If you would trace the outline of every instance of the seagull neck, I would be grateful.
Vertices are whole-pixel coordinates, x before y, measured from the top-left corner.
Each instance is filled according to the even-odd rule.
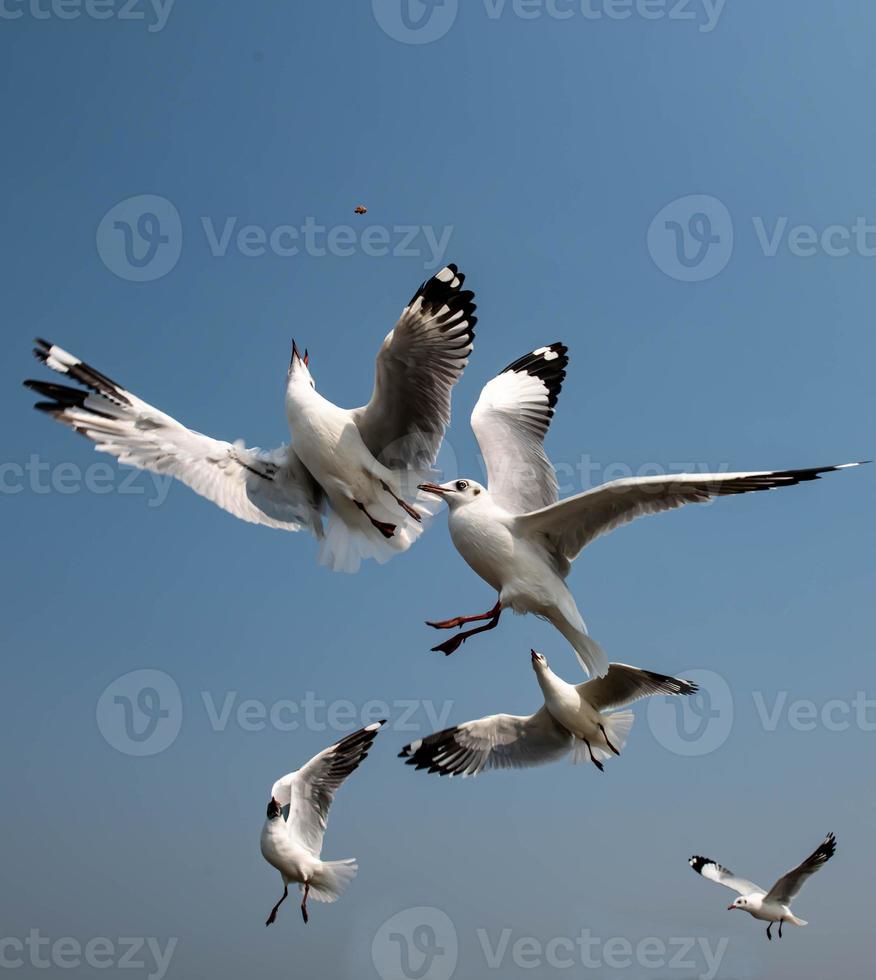
[[[569,685],[554,673],[548,666],[536,672],[537,680],[546,700],[553,696],[561,695],[567,689]]]

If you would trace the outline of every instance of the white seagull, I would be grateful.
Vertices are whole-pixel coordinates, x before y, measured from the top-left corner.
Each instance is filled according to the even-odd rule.
[[[565,582],[574,559],[593,539],[642,515],[652,514],[718,496],[773,489],[815,479],[822,473],[860,464],[782,471],[659,475],[618,479],[559,502],[556,475],[542,445],[559,396],[568,361],[566,345],[559,343],[537,349],[511,364],[483,388],[470,420],[486,465],[489,489],[471,479],[419,485],[421,490],[441,496],[449,506],[449,529],[454,545],[471,568],[499,593],[495,606],[486,613],[427,623],[436,629],[451,629],[480,620],[487,624],[459,634],[431,649],[450,655],[469,637],[494,628],[506,607],[517,613],[533,613],[553,624],[572,645],[583,667],[593,676],[604,676],[609,664],[603,649],[588,636],[586,625]]]
[[[774,923],[779,922],[778,937],[782,938],[782,926],[786,921],[798,926],[807,926],[807,921],[798,918],[791,912],[790,905],[810,876],[824,865],[835,854],[836,842],[834,833],[829,833],[816,850],[799,865],[785,874],[767,891],[748,880],[738,877],[709,858],[694,856],[689,859],[689,864],[700,875],[736,891],[739,895],[728,908],[744,910],[757,919],[768,922],[766,933],[768,939],[772,940],[771,929]]]
[[[400,753],[408,765],[443,775],[475,775],[485,769],[532,767],[554,761],[571,753],[572,763],[590,760],[600,771],[604,771],[603,761],[621,753],[635,718],[631,711],[604,712],[623,707],[650,695],[691,695],[699,689],[692,682],[613,662],[603,677],[577,685],[569,684],[552,671],[545,657],[533,650],[531,654],[533,668],[544,697],[544,705],[532,716],[492,715],[443,730],[405,746]]]
[[[174,477],[240,519],[290,531],[308,528],[321,542],[319,561],[337,571],[355,572],[364,557],[383,562],[409,547],[422,531],[422,513],[437,505],[433,498],[418,497],[414,486],[431,471],[450,418],[450,396],[472,352],[475,322],[473,292],[462,289],[465,277],[452,263],[419,287],[379,349],[373,394],[367,406],[343,410],[316,392],[306,350],[302,358],[294,342],[286,381],[285,406],[292,442],[270,452],[211,438],[188,428],[142,400],[64,349],[38,338],[34,354],[50,368],[81,384],[82,389],[28,379],[24,384],[47,399],[34,406],[94,441],[97,449],[117,456],[122,463]],[[328,528],[324,531],[322,513],[329,506]]]
[[[279,871],[284,883],[284,892],[269,914],[266,925],[274,923],[279,908],[288,895],[288,884],[297,882],[303,895],[300,907],[304,921],[308,922],[307,900],[309,896],[320,902],[334,902],[341,896],[359,870],[355,859],[323,861],[320,856],[330,807],[336,790],[366,757],[384,720],[355,732],[317,754],[302,768],[274,782],[260,841],[261,852],[266,861]]]

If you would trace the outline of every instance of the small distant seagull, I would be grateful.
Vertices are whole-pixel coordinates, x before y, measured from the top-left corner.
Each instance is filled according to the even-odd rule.
[[[368,405],[348,410],[334,405],[316,392],[306,349],[302,358],[294,341],[286,382],[285,407],[293,442],[270,452],[210,438],[177,422],[57,345],[38,338],[34,352],[39,361],[83,386],[79,388],[33,380],[23,382],[45,399],[34,406],[94,441],[97,449],[117,456],[122,463],[175,478],[240,519],[292,532],[307,527],[322,542],[319,561],[338,571],[355,572],[365,557],[382,562],[407,549],[423,530],[422,517],[438,506],[433,497],[418,496],[415,485],[434,464],[450,418],[451,392],[462,374],[472,350],[476,319],[472,291],[462,289],[465,277],[452,263],[419,287],[378,351],[374,390]],[[329,508],[328,528],[324,531],[322,513]]]
[[[555,410],[568,362],[567,347],[561,343],[539,348],[512,363],[484,387],[470,421],[486,464],[489,489],[471,479],[422,484],[419,489],[442,497],[449,506],[449,529],[453,543],[470,567],[499,593],[495,606],[486,613],[427,623],[437,629],[453,629],[472,622],[487,621],[485,625],[459,634],[432,649],[450,655],[469,637],[496,627],[503,609],[535,614],[551,622],[572,645],[582,665],[592,676],[604,676],[609,664],[603,649],[591,637],[564,580],[580,551],[594,539],[640,516],[722,496],[794,485],[858,463],[785,471],[658,475],[616,480],[559,502],[556,474],[542,444]]]
[[[807,921],[798,918],[790,911],[790,904],[810,876],[824,865],[835,854],[836,842],[834,833],[829,833],[817,849],[798,866],[779,878],[768,892],[748,880],[738,877],[709,858],[694,856],[689,859],[690,866],[702,876],[736,891],[739,895],[727,909],[742,909],[755,918],[769,923],[765,933],[771,941],[771,929],[774,922],[779,922],[778,937],[782,938],[782,927],[785,921],[798,926],[807,926]]]
[[[572,763],[591,761],[600,771],[604,771],[603,762],[624,747],[634,720],[632,711],[603,712],[623,707],[650,695],[691,695],[699,689],[692,682],[613,662],[604,677],[574,686],[554,674],[545,657],[533,650],[531,654],[533,668],[544,696],[544,705],[532,716],[493,715],[459,725],[428,736],[404,747],[400,754],[410,765],[443,775],[475,775],[485,769],[530,767],[547,763],[571,754]]]
[[[359,205],[354,209],[354,213],[358,215],[363,215],[367,213],[368,209],[364,205]]]
[[[261,851],[265,860],[280,872],[284,883],[284,892],[271,911],[265,925],[270,925],[275,921],[278,909],[288,895],[288,884],[298,883],[303,896],[300,906],[304,922],[308,922],[307,900],[309,896],[320,902],[334,902],[346,889],[359,870],[355,859],[324,861],[320,858],[329,810],[336,790],[367,756],[378,731],[385,721],[380,721],[351,734],[318,754],[300,769],[281,778],[273,786],[260,841]]]

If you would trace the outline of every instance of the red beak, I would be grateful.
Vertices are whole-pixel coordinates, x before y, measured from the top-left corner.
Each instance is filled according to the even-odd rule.
[[[448,491],[437,484],[431,483],[425,483],[418,485],[418,489],[424,492],[431,493],[440,496],[444,496]]]
[[[732,910],[736,908],[736,906],[732,904],[727,907],[727,910]]]
[[[538,660],[538,656],[537,652],[533,649],[531,649],[531,658],[532,662],[536,662]]]

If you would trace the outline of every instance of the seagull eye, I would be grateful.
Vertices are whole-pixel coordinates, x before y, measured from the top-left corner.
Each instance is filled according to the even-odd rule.
[[[463,491],[467,489],[468,485],[466,481],[457,481],[456,486],[457,491]]]

